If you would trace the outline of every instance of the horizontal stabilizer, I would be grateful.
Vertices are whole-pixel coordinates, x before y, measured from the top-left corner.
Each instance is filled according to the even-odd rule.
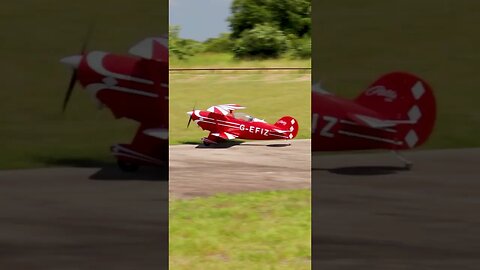
[[[274,129],[274,131],[278,132],[276,133],[282,133],[280,134],[289,132],[291,131],[286,130]]]
[[[386,128],[393,127],[399,124],[413,124],[417,123],[413,120],[383,120],[376,118],[363,115],[360,115],[356,114],[355,117],[357,121],[356,122],[360,121],[362,124],[366,124],[368,126],[372,128]]]

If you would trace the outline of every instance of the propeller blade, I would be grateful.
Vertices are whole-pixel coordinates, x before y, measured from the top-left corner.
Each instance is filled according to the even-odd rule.
[[[84,41],[81,48],[81,54],[84,55],[86,51],[91,38],[94,27],[94,25],[95,24],[91,23],[88,28],[85,36]]]
[[[94,24],[92,23],[87,30],[87,32],[83,43],[81,48],[80,55],[70,56],[72,57],[67,57],[61,60],[63,63],[73,67],[74,68],[65,97],[64,99],[62,111],[65,112],[67,106],[74,88],[75,84],[76,84],[78,72],[77,71],[81,61],[82,57],[84,57],[94,28]]]
[[[197,105],[194,105],[193,109],[192,107],[192,114],[191,112],[189,120],[187,124],[187,128],[188,128],[191,122],[193,115],[195,111],[195,106]]]
[[[72,74],[68,88],[65,96],[63,104],[63,108],[62,111],[65,112],[67,105],[69,101],[75,85],[77,78],[77,70],[74,70]]]
[[[187,127],[188,128],[190,124],[192,119],[192,115],[191,114],[188,122]]]

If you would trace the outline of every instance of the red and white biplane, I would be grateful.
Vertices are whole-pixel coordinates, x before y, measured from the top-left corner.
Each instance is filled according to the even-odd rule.
[[[163,37],[144,39],[129,50],[130,56],[98,51],[86,52],[84,46],[80,54],[64,58],[60,61],[74,69],[63,105],[63,110],[65,110],[75,84],[77,80],[83,88],[92,95],[100,107],[107,106],[116,118],[127,118],[135,121],[140,124],[133,141],[129,144],[116,144],[110,149],[115,157],[121,170],[130,171],[136,170],[139,165],[167,165],[168,159],[168,39]]]
[[[392,150],[410,168],[411,163],[398,154],[398,150],[412,149],[421,145],[427,140],[433,129],[436,116],[436,105],[434,96],[431,88],[427,82],[414,75],[403,72],[394,72],[382,76],[372,84],[354,100],[350,100],[336,96],[322,89],[317,85],[313,86],[312,97],[312,151],[331,151],[352,150],[385,149]]]
[[[208,145],[235,139],[262,140],[273,140],[278,139],[289,140],[293,139],[297,135],[299,126],[297,121],[293,117],[287,116],[282,117],[274,124],[270,124],[265,121],[243,113],[234,113],[235,110],[246,108],[236,104],[225,104],[211,107],[204,111],[194,109],[187,113],[190,117],[187,126],[188,127],[192,120],[200,127],[204,130],[211,131],[207,137],[202,138],[204,145]]]

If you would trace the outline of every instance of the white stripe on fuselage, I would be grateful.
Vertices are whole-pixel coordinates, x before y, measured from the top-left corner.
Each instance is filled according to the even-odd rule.
[[[131,81],[141,83],[152,85],[155,83],[150,80],[145,79],[119,73],[111,72],[105,68],[103,63],[104,59],[109,53],[99,51],[95,51],[88,54],[86,59],[88,66],[98,73],[104,76],[108,77],[112,77],[118,79]]]
[[[154,98],[158,98],[159,95],[154,93],[149,92],[135,89],[128,88],[117,86],[109,86],[105,84],[99,83],[93,83],[95,84],[90,84],[86,86],[86,90],[96,95],[98,91],[103,90],[112,90],[127,93],[145,96]]]

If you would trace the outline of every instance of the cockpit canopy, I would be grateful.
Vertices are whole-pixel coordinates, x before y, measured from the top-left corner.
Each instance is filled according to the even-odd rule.
[[[254,117],[249,115],[245,113],[235,113],[234,116],[237,120],[238,119],[248,122],[265,122],[265,121]]]

